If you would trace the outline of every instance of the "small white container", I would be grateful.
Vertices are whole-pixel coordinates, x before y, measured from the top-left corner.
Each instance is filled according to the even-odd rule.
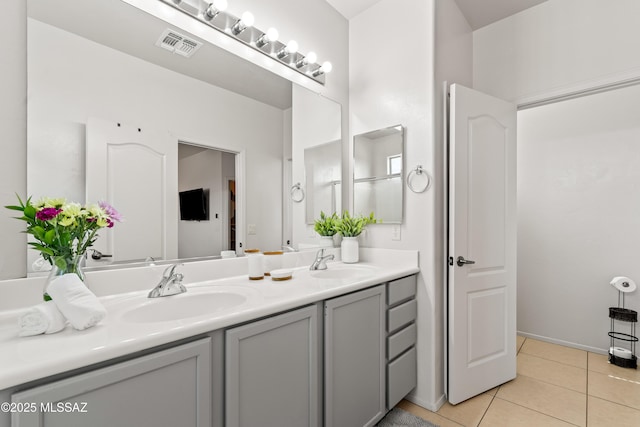
[[[225,259],[228,258],[235,258],[236,256],[236,252],[232,250],[224,250],[219,254],[221,254],[221,258]]]
[[[293,274],[293,270],[291,269],[278,269],[276,270],[272,270],[271,273],[271,279],[274,281],[280,281],[289,280],[291,279]]]
[[[262,280],[264,277],[264,254],[260,253],[258,249],[249,249],[245,251],[248,262],[248,276],[250,280]]]
[[[341,244],[341,258],[342,262],[347,263],[357,263],[359,260],[359,247],[358,236],[354,237],[343,237]]]

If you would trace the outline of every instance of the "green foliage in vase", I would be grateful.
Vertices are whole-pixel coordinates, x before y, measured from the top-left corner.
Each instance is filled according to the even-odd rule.
[[[358,236],[363,232],[367,225],[379,222],[375,219],[373,211],[369,216],[357,215],[359,216],[351,216],[348,211],[344,211],[336,226],[337,232],[344,237],[354,237]]]
[[[20,212],[21,216],[15,218],[26,222],[27,226],[25,232],[34,236],[35,242],[27,242],[31,247],[39,251],[44,259],[52,265],[64,268],[73,263],[75,258],[84,254],[88,247],[92,246],[98,236],[97,233],[100,229],[113,227],[116,221],[121,221],[122,217],[112,206],[105,202],[83,206],[78,203],[67,203],[65,199],[59,198],[44,198],[33,205],[29,196],[24,202],[18,195],[19,205],[4,206],[8,209]]]
[[[322,210],[320,213],[320,219],[316,220],[314,224],[314,230],[321,236],[332,236],[337,233],[336,226],[339,219],[335,212],[330,215],[326,215]]]

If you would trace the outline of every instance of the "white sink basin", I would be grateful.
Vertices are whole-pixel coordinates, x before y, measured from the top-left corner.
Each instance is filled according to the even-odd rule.
[[[121,319],[128,322],[137,323],[143,323],[171,321],[196,317],[217,312],[235,307],[245,302],[247,297],[235,293],[227,292],[187,293],[172,296],[149,299],[144,303],[126,311],[122,314]]]
[[[362,280],[372,276],[374,272],[373,268],[365,266],[360,266],[341,264],[327,264],[328,268],[325,270],[321,270],[311,271],[310,273],[312,277],[321,279],[344,280]]]

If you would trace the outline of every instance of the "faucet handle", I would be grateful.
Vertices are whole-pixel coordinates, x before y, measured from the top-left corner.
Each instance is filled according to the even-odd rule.
[[[325,248],[320,248],[322,249],[319,249],[316,255],[317,258],[321,258],[325,256],[324,255]]]
[[[183,266],[185,264],[180,263],[176,263],[167,267],[164,271],[163,274],[164,277],[169,278],[173,276],[174,274],[175,269],[179,266]]]

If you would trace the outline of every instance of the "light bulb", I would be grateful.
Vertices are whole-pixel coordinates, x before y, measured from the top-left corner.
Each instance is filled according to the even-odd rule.
[[[256,47],[260,48],[268,44],[268,43],[277,41],[279,34],[276,28],[269,28],[266,33],[262,34],[256,42]]]
[[[317,60],[317,56],[314,52],[310,51],[305,57],[303,57],[299,60],[295,64],[297,68],[302,68],[302,67],[310,64],[314,64]]]
[[[294,40],[290,40],[287,44],[286,46],[285,46],[276,53],[277,58],[279,59],[283,59],[289,55],[294,53],[297,52],[298,48],[298,43]]]
[[[217,10],[221,12],[226,10],[228,5],[227,0],[214,0],[212,4]]]
[[[316,63],[317,59],[317,56],[315,52],[312,51],[307,54],[305,59],[307,64],[312,64]]]
[[[313,77],[317,77],[323,74],[331,72],[332,68],[332,64],[328,61],[325,61],[319,68],[315,70],[312,74]]]
[[[207,20],[211,20],[217,16],[222,11],[226,10],[227,6],[227,0],[214,0],[207,8],[204,13],[204,18]]]
[[[295,40],[291,40],[287,43],[286,48],[287,52],[290,54],[296,53],[298,49],[298,44]]]
[[[248,27],[252,26],[254,22],[254,17],[252,13],[246,10],[242,15],[240,19],[235,23],[231,29],[232,34],[236,36],[238,35]]]
[[[272,27],[273,28],[269,28],[266,33],[266,37],[269,42],[274,42],[278,40],[279,34],[278,30]]]
[[[253,14],[249,11],[245,11],[242,15],[241,17],[241,21],[246,27],[250,27],[253,26],[254,22],[255,19]]]

